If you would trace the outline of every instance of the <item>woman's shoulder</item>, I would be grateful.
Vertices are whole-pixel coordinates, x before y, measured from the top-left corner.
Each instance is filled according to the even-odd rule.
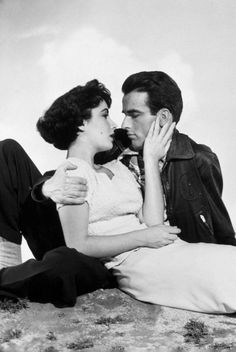
[[[71,157],[67,159],[69,161],[74,165],[78,167],[76,169],[67,171],[70,175],[77,175],[82,176],[84,177],[88,175],[91,176],[95,176],[95,172],[91,165],[86,161],[80,158],[72,157]]]
[[[72,164],[79,165],[83,165],[85,167],[91,168],[92,170],[92,167],[88,162],[83,159],[75,157],[69,157],[67,160],[71,162]]]
[[[105,167],[106,167],[115,173],[115,172],[118,173],[128,173],[129,175],[130,171],[120,160],[116,159],[117,160],[113,160],[103,165]]]
[[[114,159],[116,160],[113,160],[104,164],[103,166],[111,169],[116,169],[123,168],[122,164],[118,159]]]

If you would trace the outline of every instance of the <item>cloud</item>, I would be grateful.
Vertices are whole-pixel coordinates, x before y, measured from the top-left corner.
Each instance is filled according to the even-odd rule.
[[[89,80],[96,78],[103,82],[112,92],[113,100],[113,110],[116,110],[115,116],[119,115],[121,120],[121,86],[124,79],[131,73],[140,70],[142,65],[140,61],[134,57],[130,49],[118,43],[108,36],[105,36],[94,28],[89,27],[85,27],[80,30],[75,32],[63,40],[53,41],[47,42],[44,47],[44,51],[39,63],[43,68],[46,74],[46,87],[47,95],[50,99],[50,101],[74,86],[79,84],[83,84]]]
[[[100,32],[93,28],[86,27],[68,36],[65,40],[53,41],[46,43],[40,63],[48,74],[50,84],[55,84],[55,80],[57,81],[56,85],[59,83],[62,87],[66,82],[67,86],[71,81],[78,82],[78,79],[84,81],[98,76],[110,81],[115,78],[122,76],[123,70],[125,71],[134,69],[140,66],[140,62],[134,58],[130,49],[117,43],[113,39],[102,34]]]
[[[39,33],[53,32],[56,28],[48,26],[35,27],[31,31],[25,33],[25,37],[35,36],[33,41],[23,41],[20,47],[23,59],[19,62],[19,53],[12,55],[10,60],[6,60],[0,65],[1,79],[0,89],[3,103],[0,107],[1,117],[1,132],[2,138],[10,137],[15,138],[24,145],[27,151],[31,150],[31,156],[41,170],[51,169],[55,165],[64,157],[41,139],[34,129],[37,118],[57,97],[78,84],[83,84],[90,79],[97,78],[104,83],[111,90],[113,101],[111,112],[111,116],[119,126],[123,118],[121,111],[121,101],[122,97],[121,86],[125,78],[133,73],[145,70],[163,70],[172,75],[179,84],[184,93],[185,107],[189,105],[191,109],[194,95],[193,84],[193,71],[178,53],[166,52],[161,57],[153,56],[149,62],[142,60],[128,47],[93,27],[84,27],[68,34],[62,33],[54,36],[41,38]],[[25,53],[29,59],[26,66],[24,60]],[[31,47],[33,54],[31,55]],[[54,157],[57,153],[58,157]]]
[[[196,94],[194,90],[194,71],[192,67],[189,63],[185,62],[179,53],[173,51],[173,52],[169,53],[160,59],[158,63],[159,69],[164,71],[168,73],[177,83],[181,89],[184,103],[184,113],[190,116],[193,111],[197,108],[197,98]]]
[[[17,38],[21,39],[25,39],[37,37],[45,35],[58,35],[60,31],[58,27],[48,26],[42,26],[38,27],[32,28],[30,30],[23,32],[17,35]]]
[[[196,99],[193,88],[193,71],[190,65],[184,62],[179,54],[174,52],[169,53],[158,59],[154,58],[147,64],[138,59],[130,49],[92,27],[84,27],[64,39],[50,41],[45,44],[43,54],[39,62],[45,71],[47,76],[46,89],[48,98],[53,99],[67,90],[78,84],[83,84],[90,79],[97,78],[101,80],[111,90],[113,98],[113,111],[115,111],[116,121],[121,122],[122,117],[120,113],[121,109],[121,86],[125,78],[132,73],[144,70],[163,70],[171,75],[177,81],[184,93],[185,103],[187,110],[193,109],[196,104]]]

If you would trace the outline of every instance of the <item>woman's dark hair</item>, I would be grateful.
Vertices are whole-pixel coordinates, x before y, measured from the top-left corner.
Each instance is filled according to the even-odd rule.
[[[149,107],[152,114],[156,114],[159,110],[163,108],[167,108],[171,112],[173,116],[173,121],[177,123],[179,120],[182,112],[183,106],[181,91],[175,81],[169,76],[165,73],[160,71],[144,71],[134,74],[133,74],[126,79],[122,86],[122,92],[126,95],[132,91],[145,92],[148,94],[148,99],[147,104]]]
[[[88,82],[83,86],[78,86],[58,98],[54,102],[41,118],[37,121],[37,129],[46,142],[53,144],[57,149],[68,149],[69,145],[75,140],[80,130],[79,127],[83,125],[84,120],[89,120],[91,117],[91,109],[95,108],[104,100],[110,109],[112,100],[109,90],[101,83],[95,79]]]

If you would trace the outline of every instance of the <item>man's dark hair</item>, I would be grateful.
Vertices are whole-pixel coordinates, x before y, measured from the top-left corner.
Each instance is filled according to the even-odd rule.
[[[84,120],[89,120],[91,117],[91,109],[95,108],[104,100],[110,109],[112,100],[109,90],[101,83],[95,79],[94,80],[87,82],[85,86],[78,86],[58,98],[38,121],[37,124],[37,129],[46,142],[53,144],[57,149],[68,149],[69,145],[76,139],[79,131],[80,131],[79,127],[83,125]]]
[[[129,76],[124,82],[122,86],[122,91],[125,95],[133,91],[142,92],[146,92],[148,95],[148,99],[147,104],[149,107],[152,114],[156,114],[159,110],[163,108],[167,108],[171,112],[173,116],[173,121],[177,123],[179,120],[182,112],[183,106],[181,91],[175,81],[169,76],[165,73],[160,71],[144,71],[142,72],[136,73]]]

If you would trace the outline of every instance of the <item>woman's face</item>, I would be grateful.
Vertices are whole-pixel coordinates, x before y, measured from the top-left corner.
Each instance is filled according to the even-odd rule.
[[[103,99],[97,107],[91,110],[91,118],[86,121],[86,129],[85,129],[87,137],[94,148],[96,152],[108,150],[113,147],[113,134],[116,127],[115,123],[111,119],[109,115],[109,110],[107,104]]]

